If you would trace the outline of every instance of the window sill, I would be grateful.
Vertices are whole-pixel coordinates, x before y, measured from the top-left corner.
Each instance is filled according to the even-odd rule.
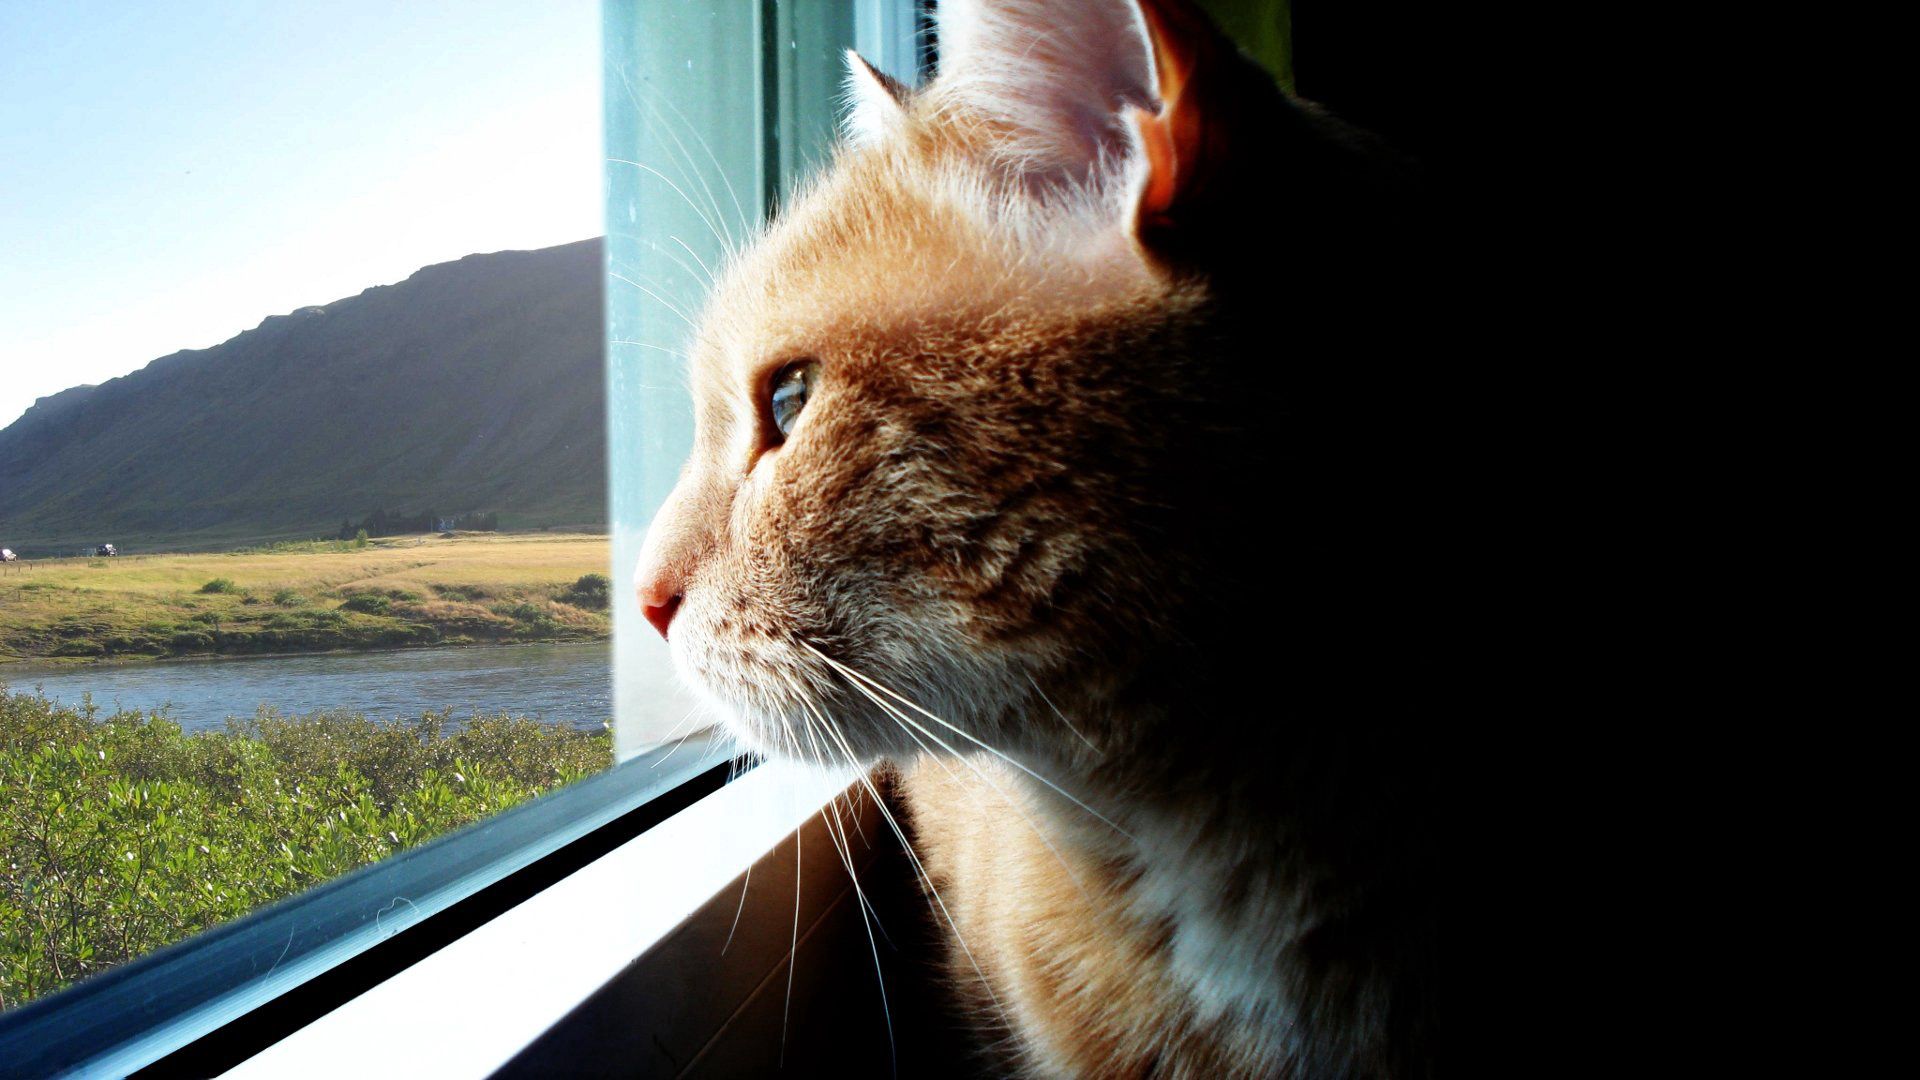
[[[719,749],[696,735],[678,754],[662,749],[217,927],[0,1016],[0,1060],[11,1075],[213,1074],[232,1067],[508,912],[724,784],[731,765],[703,756]]]
[[[483,1076],[500,1067],[670,934],[856,780],[851,770],[829,772],[778,763],[765,764],[242,1063],[227,1075],[268,1077],[368,1075]]]

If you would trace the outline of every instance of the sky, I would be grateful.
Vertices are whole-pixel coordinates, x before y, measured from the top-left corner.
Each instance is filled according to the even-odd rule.
[[[404,279],[419,267],[477,252],[545,247],[602,233],[599,20],[597,0],[245,0],[0,0],[0,428],[11,423],[41,396],[125,374],[180,349],[211,347],[273,316]]]

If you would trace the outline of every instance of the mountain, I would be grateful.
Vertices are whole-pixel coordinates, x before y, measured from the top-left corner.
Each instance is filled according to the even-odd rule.
[[[272,318],[218,346],[165,356],[124,377],[43,398],[0,434],[0,543],[28,554],[93,543],[175,548],[333,534],[345,519],[361,519],[373,511],[497,512],[502,528],[605,525],[605,457],[601,241],[594,239],[541,250],[478,254],[421,269],[401,283]]]

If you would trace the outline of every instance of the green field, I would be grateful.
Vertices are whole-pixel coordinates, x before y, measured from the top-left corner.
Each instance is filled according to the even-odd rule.
[[[447,714],[429,714],[413,722],[382,723],[340,713],[284,718],[267,712],[219,731],[187,735],[164,716],[69,709],[36,696],[8,694],[0,667],[0,1010],[21,1003],[611,765],[611,736],[500,716],[455,723]]]
[[[298,542],[239,552],[54,559],[0,565],[0,679],[9,662],[123,660],[191,655],[250,654],[476,643],[597,640],[608,636],[609,541],[605,536],[537,534],[383,538],[371,541]]]

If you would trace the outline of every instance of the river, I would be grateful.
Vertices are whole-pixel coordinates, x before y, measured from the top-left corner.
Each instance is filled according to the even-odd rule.
[[[167,706],[169,716],[189,732],[221,727],[228,716],[252,716],[263,703],[288,714],[340,709],[377,718],[412,717],[431,709],[453,708],[456,718],[504,713],[595,730],[612,715],[611,654],[607,642],[576,644],[449,648],[245,658],[219,658],[54,668],[0,667],[0,682],[10,683],[12,692],[39,690],[62,704],[78,705],[87,693],[105,713],[121,707],[145,711]]]

